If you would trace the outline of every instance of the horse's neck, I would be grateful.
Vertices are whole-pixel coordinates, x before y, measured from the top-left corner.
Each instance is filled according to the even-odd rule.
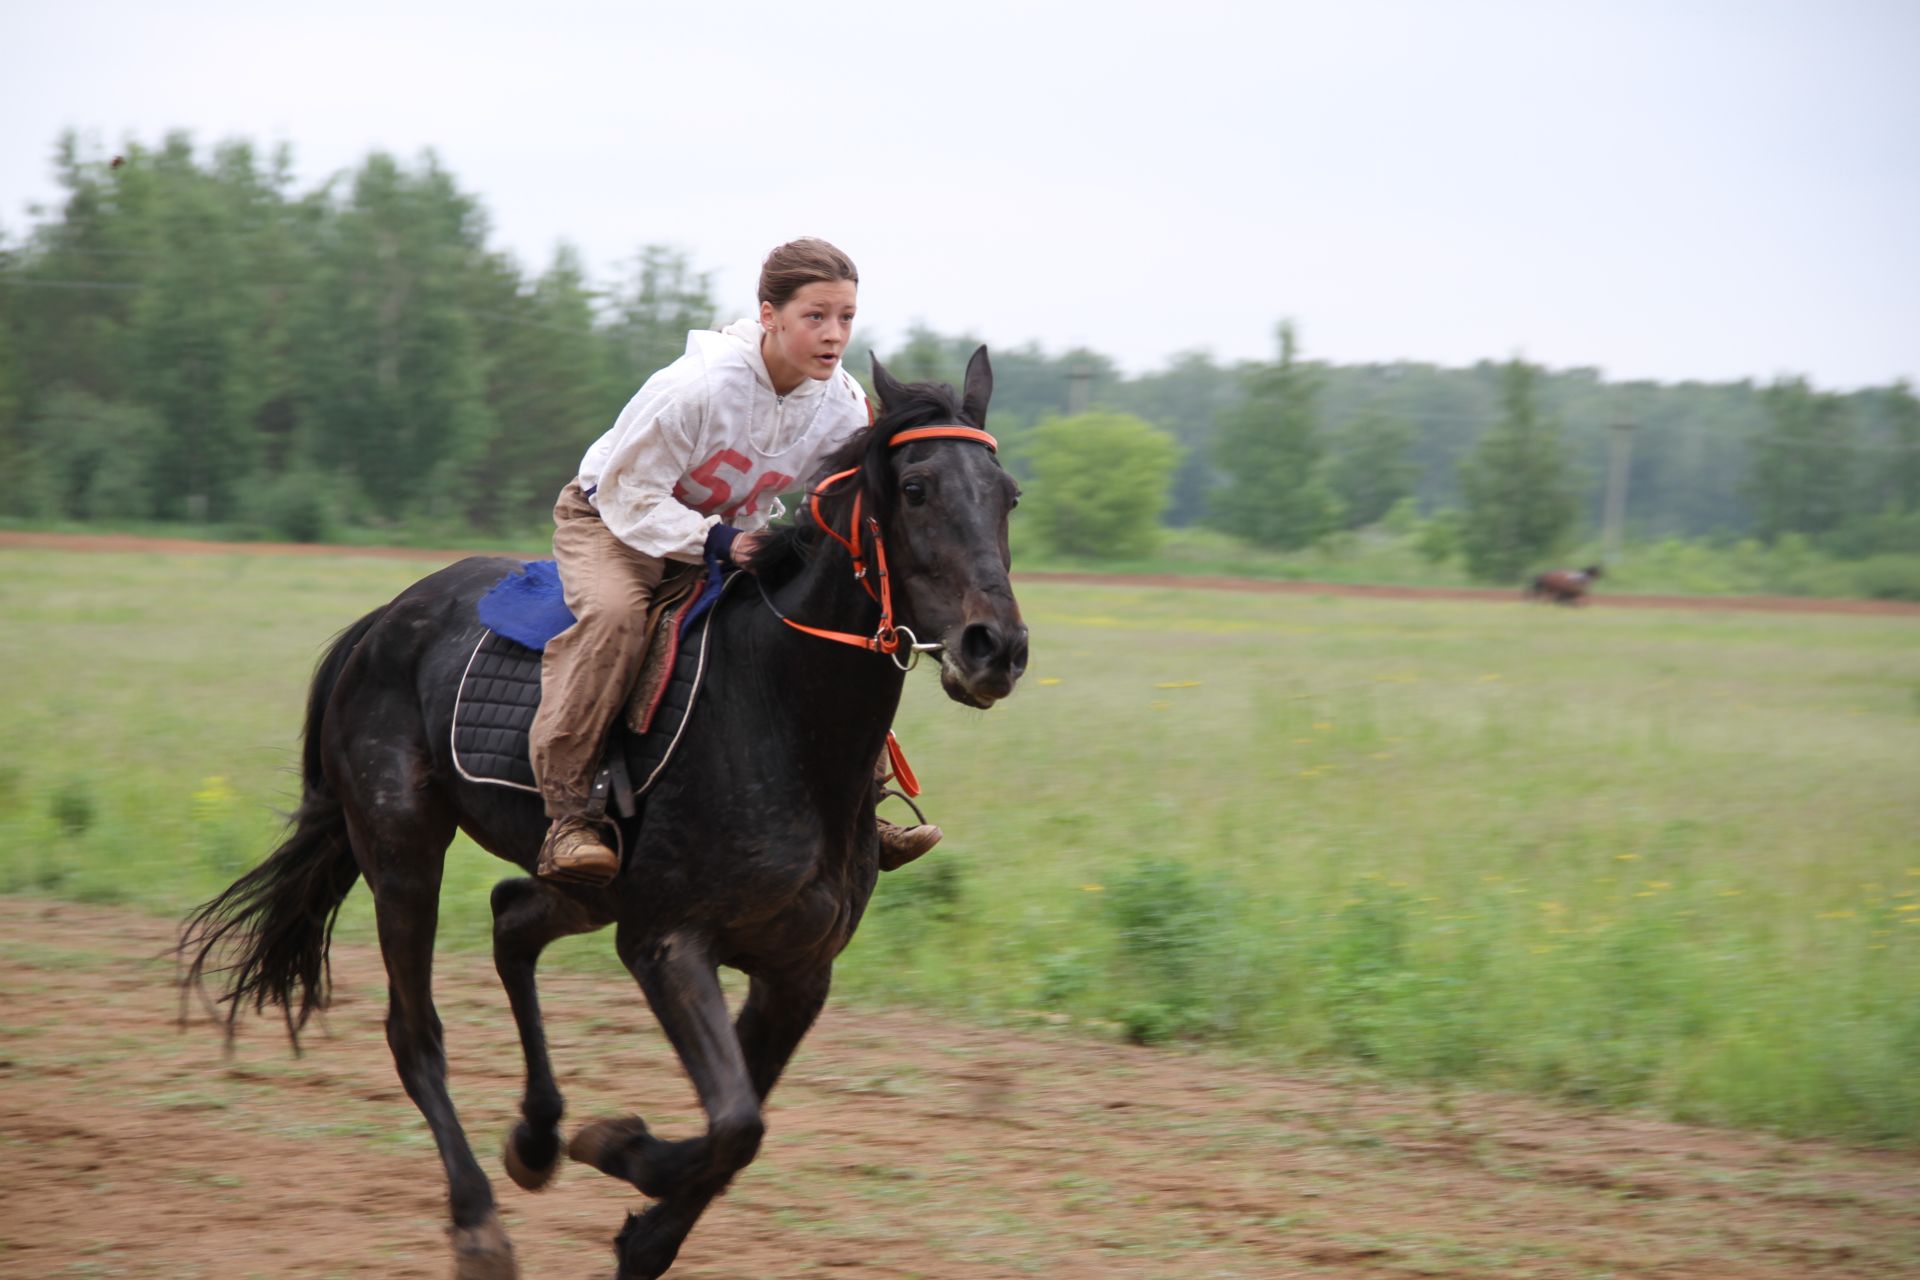
[[[810,635],[782,622],[761,605],[754,654],[778,699],[793,712],[845,728],[858,737],[884,737],[903,689],[903,673],[889,658],[851,644]],[[825,546],[808,565],[769,596],[775,610],[793,623],[868,639],[878,627],[879,607],[854,577],[848,556]]]

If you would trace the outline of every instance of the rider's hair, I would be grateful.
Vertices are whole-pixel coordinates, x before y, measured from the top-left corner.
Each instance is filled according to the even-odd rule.
[[[849,257],[833,245],[821,239],[808,237],[777,246],[766,258],[759,278],[758,299],[777,308],[784,306],[801,288],[811,283],[843,280],[858,284],[858,272]]]

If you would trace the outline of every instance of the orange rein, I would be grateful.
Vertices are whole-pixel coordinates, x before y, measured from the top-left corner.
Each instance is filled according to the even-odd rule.
[[[832,529],[820,511],[820,497],[833,485],[859,472],[858,466],[825,478],[816,486],[809,498],[809,508],[817,526],[848,550],[853,562],[854,576],[882,608],[877,631],[870,637],[810,627],[782,616],[787,625],[813,636],[861,647],[880,654],[895,655],[901,647],[903,630],[913,651],[917,652],[941,648],[940,644],[920,645],[911,630],[894,626],[890,582],[887,570],[885,550],[878,522],[869,515],[864,521],[865,533],[871,542],[878,590],[868,578],[868,568],[862,546],[862,493],[855,494],[847,537]],[[980,443],[997,453],[997,440],[985,430],[958,425],[943,425],[900,430],[888,444],[894,448],[924,440],[951,439]]]

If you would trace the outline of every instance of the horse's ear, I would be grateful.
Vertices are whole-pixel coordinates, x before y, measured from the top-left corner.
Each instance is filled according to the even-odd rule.
[[[964,416],[977,427],[984,427],[993,386],[993,377],[987,348],[983,343],[970,358],[965,377],[962,407]]]
[[[883,411],[902,402],[905,396],[905,387],[886,370],[876,355],[870,349],[869,354],[870,358],[873,384]]]

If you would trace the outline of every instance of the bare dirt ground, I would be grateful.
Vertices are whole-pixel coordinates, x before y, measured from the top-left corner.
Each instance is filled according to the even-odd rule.
[[[1105,1044],[1063,1031],[970,1028],[911,1013],[831,1006],[772,1099],[764,1151],[694,1232],[674,1280],[775,1280],[787,1277],[1407,1277],[1891,1277],[1920,1275],[1920,1156],[1709,1130],[1485,1094],[1394,1089],[1332,1076],[1284,1076],[1211,1055]],[[0,897],[0,1277],[412,1277],[446,1277],[442,1173],[421,1121],[398,1087],[383,1041],[383,975],[368,948],[337,947],[331,1035],[310,1035],[305,1057],[292,1058],[275,1021],[250,1020],[230,1058],[204,1016],[179,1029],[169,922],[119,909]],[[610,1240],[638,1193],[577,1165],[539,1196],[510,1185],[496,1156],[522,1081],[506,1003],[484,956],[443,954],[438,983],[457,1102],[498,1193],[526,1278],[610,1276]],[[546,976],[549,1026],[573,1122],[638,1109],[672,1135],[696,1122],[690,1089],[630,984],[563,972]]]
[[[1518,590],[1340,584],[1192,575],[1127,575],[1040,571],[1015,573],[1016,580],[1096,585],[1207,589],[1245,592],[1411,599],[1477,600],[1513,603],[1523,598]],[[276,543],[233,543],[137,537],[128,535],[89,535],[0,531],[0,547],[79,551],[370,557],[449,561],[480,552]],[[1610,593],[1603,588],[1587,598],[1583,606],[1920,616],[1920,602],[1775,596],[1696,596]]]

